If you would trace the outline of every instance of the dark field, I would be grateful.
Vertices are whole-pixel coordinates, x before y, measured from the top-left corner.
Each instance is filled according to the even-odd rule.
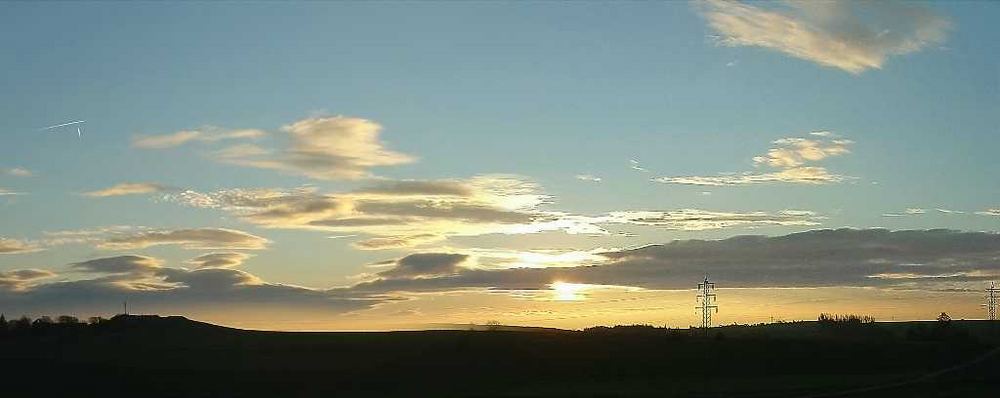
[[[80,396],[191,397],[402,396],[429,397],[470,396],[662,396],[721,397],[888,396],[993,396],[1000,388],[1000,327],[981,321],[882,323],[863,325],[823,325],[813,322],[715,328],[707,337],[696,331],[630,327],[577,332],[548,330],[518,331],[437,331],[369,333],[286,333],[246,331],[213,326],[176,317],[129,317],[119,317],[98,325],[54,325],[0,336],[0,360],[3,370],[3,396]]]

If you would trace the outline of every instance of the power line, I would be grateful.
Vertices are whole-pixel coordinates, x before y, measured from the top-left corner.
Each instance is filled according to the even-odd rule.
[[[712,310],[714,309],[717,314],[718,310],[717,299],[715,292],[715,284],[709,281],[708,277],[706,274],[704,281],[698,284],[698,289],[697,302],[700,304],[695,308],[701,310],[701,327],[707,331],[712,326]]]

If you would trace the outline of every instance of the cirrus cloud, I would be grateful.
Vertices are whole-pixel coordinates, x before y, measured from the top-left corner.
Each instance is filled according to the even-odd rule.
[[[775,147],[768,150],[767,154],[753,157],[754,166],[764,166],[779,169],[771,172],[749,172],[722,174],[711,176],[666,176],[653,178],[652,181],[668,184],[707,186],[742,186],[755,184],[776,183],[810,184],[815,185],[837,183],[852,178],[831,173],[824,167],[810,164],[832,157],[850,153],[849,146],[855,142],[840,138],[828,131],[819,131],[810,133],[814,138],[788,137],[773,141]]]
[[[858,2],[794,1],[782,3],[788,7],[763,7],[735,1],[710,0],[700,3],[700,9],[708,24],[718,35],[716,42],[720,45],[732,47],[748,46],[764,48],[781,52],[796,58],[807,60],[824,66],[837,68],[853,74],[859,74],[870,69],[881,69],[889,57],[916,52],[944,42],[950,25],[949,20],[920,5],[909,2]]]
[[[133,137],[132,145],[137,148],[150,149],[163,149],[176,147],[191,142],[214,142],[226,140],[251,139],[261,138],[267,134],[263,131],[254,129],[226,130],[215,127],[206,127],[196,130],[184,130],[173,133],[157,135],[142,135]]]
[[[161,192],[169,190],[169,188],[163,185],[156,183],[142,182],[144,183],[121,183],[107,188],[83,193],[84,196],[93,197],[106,197],[144,194]]]
[[[186,249],[244,249],[257,250],[264,249],[269,242],[267,239],[243,231],[221,228],[197,228],[193,229],[161,230],[144,231],[114,234],[97,244],[100,249],[123,250],[139,249],[159,245],[178,245]]]
[[[5,174],[17,177],[30,177],[35,174],[31,171],[22,167],[15,167],[13,168],[4,169],[1,171]]]

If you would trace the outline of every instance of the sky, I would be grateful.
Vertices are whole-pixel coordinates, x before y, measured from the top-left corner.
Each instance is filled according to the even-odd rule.
[[[508,324],[572,328],[636,323],[684,327],[698,323],[694,288],[706,275],[718,284],[718,324],[813,319],[821,312],[872,314],[881,320],[930,319],[945,310],[955,318],[982,318],[983,289],[1000,274],[1000,186],[997,169],[1000,86],[1000,6],[990,2],[699,2],[140,3],[3,3],[0,9],[0,206],[0,311],[9,315],[114,315],[126,300],[132,312],[182,315],[231,326],[286,330],[386,330],[496,321]]]

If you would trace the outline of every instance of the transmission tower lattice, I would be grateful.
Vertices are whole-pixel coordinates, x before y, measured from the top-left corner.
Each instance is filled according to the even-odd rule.
[[[997,321],[997,316],[996,312],[998,293],[1000,293],[1000,288],[997,288],[995,282],[991,282],[989,288],[985,289],[986,293],[986,303],[983,305],[987,308],[988,314],[988,319],[991,321]]]
[[[701,327],[706,330],[712,326],[712,310],[718,313],[718,305],[716,305],[717,298],[715,292],[715,284],[709,281],[707,274],[703,282],[698,284],[698,291],[697,300],[699,305],[695,308],[701,310]]]

